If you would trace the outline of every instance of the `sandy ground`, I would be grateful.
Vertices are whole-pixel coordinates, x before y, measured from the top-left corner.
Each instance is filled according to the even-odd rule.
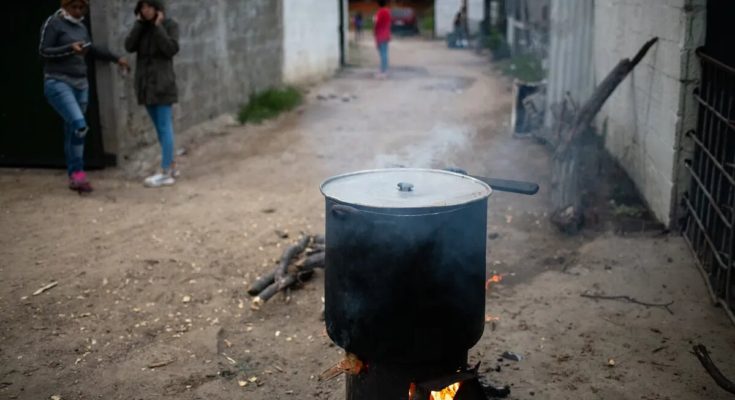
[[[194,144],[182,161],[184,176],[174,188],[148,191],[115,170],[92,173],[97,192],[82,198],[66,190],[62,171],[0,170],[0,399],[47,399],[56,394],[65,399],[344,399],[344,379],[321,383],[314,377],[341,358],[340,349],[331,344],[319,319],[323,286],[321,276],[292,294],[289,304],[278,296],[258,311],[250,311],[246,285],[267,270],[299,231],[324,232],[323,200],[317,186],[327,176],[359,169],[400,165],[433,167],[460,166],[478,175],[538,181],[543,189],[535,198],[497,193],[490,201],[488,272],[499,271],[506,278],[487,292],[487,312],[498,320],[487,324],[483,338],[470,352],[471,361],[483,361],[482,375],[496,383],[513,385],[511,399],[730,399],[712,382],[689,351],[693,343],[706,343],[725,372],[735,377],[733,327],[722,311],[710,305],[702,280],[681,238],[656,232],[620,235],[601,227],[571,238],[559,234],[547,223],[549,168],[547,151],[539,144],[509,136],[510,83],[492,71],[486,60],[468,52],[446,50],[442,43],[405,40],[392,45],[394,71],[389,81],[372,80],[373,51],[367,42],[361,47],[369,67],[349,67],[332,80],[310,89],[307,103],[296,112],[260,126],[230,127]],[[615,301],[597,301],[579,296],[586,292],[630,296],[646,302],[671,302],[670,311]],[[520,362],[497,360],[506,349],[524,355]],[[31,293],[53,280],[58,286],[36,297]],[[291,239],[278,238],[275,229],[290,231]]]

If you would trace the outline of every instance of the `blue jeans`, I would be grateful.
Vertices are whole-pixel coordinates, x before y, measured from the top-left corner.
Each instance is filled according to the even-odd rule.
[[[382,73],[386,73],[388,69],[388,61],[389,63],[388,52],[389,42],[383,42],[378,44],[378,49],[380,57],[380,70]]]
[[[158,138],[162,151],[162,157],[161,168],[165,171],[169,171],[174,161],[174,138],[172,105],[150,105],[146,107],[157,132]]]
[[[84,115],[89,101],[89,89],[77,89],[64,82],[52,79],[47,79],[44,83],[44,93],[49,103],[64,121],[64,150],[67,167],[67,172],[69,176],[74,172],[83,171],[84,165],[84,143],[88,128]]]

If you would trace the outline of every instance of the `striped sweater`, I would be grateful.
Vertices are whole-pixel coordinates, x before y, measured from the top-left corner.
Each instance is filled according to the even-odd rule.
[[[75,54],[71,47],[74,42],[91,43],[90,35],[85,25],[81,22],[77,23],[64,18],[63,14],[60,10],[45,21],[41,29],[39,53],[44,62],[44,73],[46,77],[60,78],[67,77],[74,81],[87,80],[87,66],[84,55]],[[88,53],[95,58],[104,61],[115,62],[120,58],[103,46],[91,45]]]

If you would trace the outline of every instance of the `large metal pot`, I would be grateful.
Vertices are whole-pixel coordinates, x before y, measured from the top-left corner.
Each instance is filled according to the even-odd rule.
[[[323,183],[321,189],[326,198],[326,323],[329,336],[339,346],[369,362],[416,362],[449,359],[466,353],[480,338],[484,330],[487,202],[492,190],[488,184],[469,176],[448,171],[421,169],[387,169],[359,172],[332,178]]]

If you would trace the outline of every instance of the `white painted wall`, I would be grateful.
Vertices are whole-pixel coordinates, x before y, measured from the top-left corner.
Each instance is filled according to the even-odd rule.
[[[340,46],[339,37],[340,12],[339,7],[339,2],[335,0],[283,0],[284,53],[283,62],[284,83],[297,84],[317,81],[333,74],[339,67]]]
[[[640,47],[652,37],[659,37],[659,43],[653,47],[636,69],[619,87],[602,110],[598,118],[599,131],[606,135],[606,146],[626,170],[659,220],[669,224],[675,215],[677,201],[687,181],[680,162],[683,152],[683,134],[696,125],[696,107],[693,102],[692,91],[699,77],[699,69],[694,50],[704,43],[705,0],[595,0],[594,56],[595,79],[598,84],[621,59],[634,56]]]
[[[435,0],[435,32],[438,37],[443,37],[450,33],[454,30],[454,19],[458,11],[462,8],[463,0]],[[484,4],[483,0],[468,0],[468,16],[470,33],[473,34],[479,31],[479,23],[482,21],[484,12]]]

